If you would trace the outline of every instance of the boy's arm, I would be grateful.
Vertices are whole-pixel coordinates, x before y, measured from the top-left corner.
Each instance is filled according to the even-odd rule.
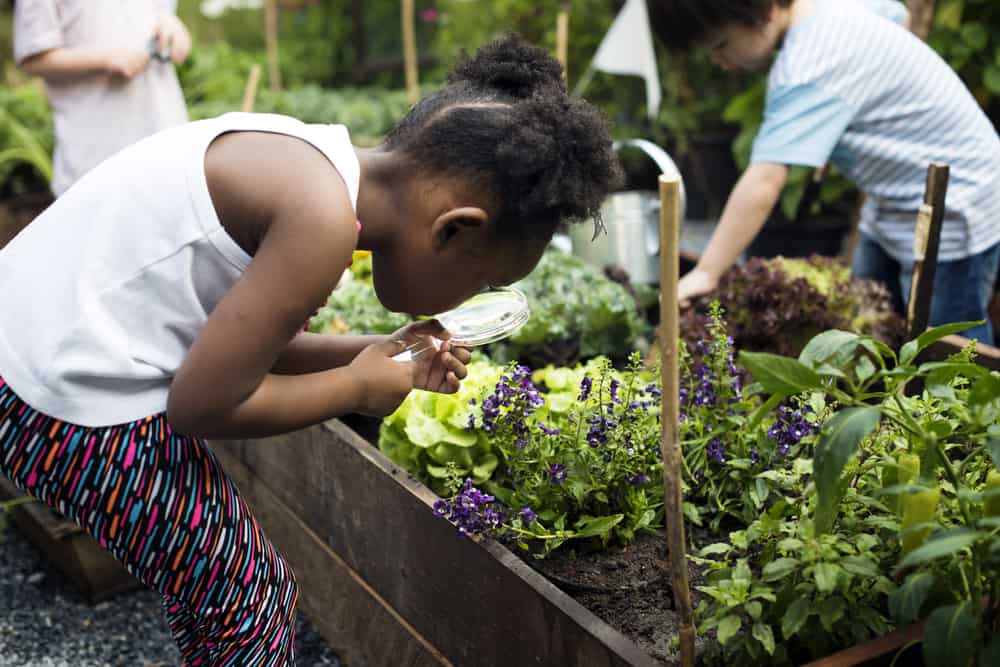
[[[754,162],[744,173],[731,194],[718,224],[703,255],[696,266],[680,280],[678,287],[678,298],[682,303],[693,297],[712,291],[723,273],[732,266],[764,225],[778,201],[787,179],[789,168],[785,165],[766,162]]]
[[[69,48],[65,46],[58,11],[54,0],[35,0],[15,4],[13,21],[14,35],[14,59],[24,71],[31,75],[55,80],[66,78],[103,73],[123,76],[129,78],[142,71],[148,61],[148,55],[141,51],[129,49]]]

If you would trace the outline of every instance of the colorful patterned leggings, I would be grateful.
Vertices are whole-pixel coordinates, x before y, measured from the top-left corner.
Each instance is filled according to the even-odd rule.
[[[18,398],[0,377],[0,472],[10,478],[18,487],[81,525],[145,584],[162,594],[168,625],[189,667],[227,666],[254,667],[292,665],[296,584],[289,566],[262,533],[249,510],[203,440],[173,433],[162,414],[119,426],[89,428],[63,422],[37,412]]]

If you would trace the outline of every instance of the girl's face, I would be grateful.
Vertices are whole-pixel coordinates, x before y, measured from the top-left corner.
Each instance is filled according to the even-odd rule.
[[[530,244],[526,247],[510,242],[490,241],[490,235],[477,227],[459,227],[453,230],[444,230],[441,238],[424,243],[419,240],[372,252],[373,280],[378,298],[388,310],[416,315],[434,315],[453,308],[489,287],[508,285],[519,280],[529,273],[538,262],[545,247],[543,243]]]
[[[765,69],[777,48],[781,37],[780,26],[773,20],[769,20],[763,24],[751,27],[735,24],[724,28],[711,37],[707,44],[712,60],[723,69],[729,71],[740,69],[755,71]]]

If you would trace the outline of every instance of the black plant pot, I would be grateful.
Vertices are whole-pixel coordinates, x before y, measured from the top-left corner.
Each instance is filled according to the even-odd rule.
[[[848,213],[834,212],[813,217],[807,217],[795,222],[790,222],[780,213],[776,214],[770,219],[747,249],[746,253],[747,257],[805,257],[815,254],[826,256],[841,256],[851,228],[851,221]]]

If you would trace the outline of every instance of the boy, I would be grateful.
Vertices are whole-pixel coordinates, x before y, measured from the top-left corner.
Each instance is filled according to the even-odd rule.
[[[90,169],[119,150],[162,129],[188,121],[186,107],[173,65],[185,61],[190,48],[190,35],[175,14],[176,0],[138,0],[126,3],[113,0],[18,0],[14,6],[14,59],[26,73],[43,78],[53,112],[56,138],[51,189],[58,197]]]
[[[987,310],[1000,262],[1000,137],[961,80],[936,53],[895,21],[907,23],[906,9],[898,2],[845,0],[649,0],[650,16],[661,39],[674,50],[704,45],[723,69],[763,69],[771,62],[764,122],[754,145],[750,164],[731,194],[713,237],[698,265],[681,280],[678,290],[681,301],[713,290],[721,274],[733,264],[763,226],[780,197],[791,165],[820,167],[831,161],[866,194],[853,268],[856,275],[885,281],[902,312],[912,277],[914,228],[930,162],[949,163],[951,174],[931,311],[931,324],[987,320],[964,334],[991,345],[994,337]]]

